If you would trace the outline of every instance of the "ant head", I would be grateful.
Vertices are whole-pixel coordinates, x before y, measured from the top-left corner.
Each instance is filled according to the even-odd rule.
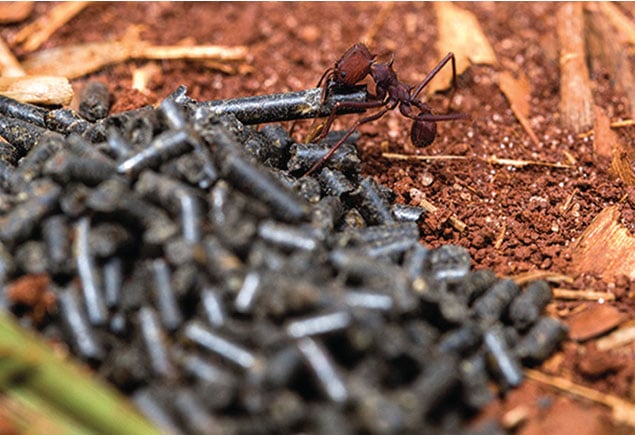
[[[371,66],[374,62],[375,57],[364,44],[358,43],[345,52],[343,56],[336,62],[333,74],[334,79],[337,84],[352,86],[364,79],[370,72]]]

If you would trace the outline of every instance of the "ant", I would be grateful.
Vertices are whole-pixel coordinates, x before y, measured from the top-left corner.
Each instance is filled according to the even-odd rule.
[[[323,92],[323,100],[326,96],[327,89],[334,87],[343,87],[355,85],[370,75],[375,83],[375,95],[365,102],[342,101],[335,104],[331,113],[319,134],[315,138],[316,142],[325,137],[330,129],[339,108],[368,109],[383,107],[380,111],[357,120],[353,125],[327,153],[307,171],[306,175],[310,175],[329,159],[346,140],[360,125],[379,119],[389,111],[399,107],[400,114],[414,121],[410,133],[411,142],[418,147],[425,147],[432,143],[436,135],[436,122],[471,118],[469,114],[455,113],[441,115],[433,114],[430,106],[416,97],[423,89],[449,61],[451,61],[453,86],[456,87],[456,70],[454,54],[450,52],[438,63],[416,87],[409,86],[399,81],[392,67],[395,56],[393,52],[390,61],[386,64],[375,61],[376,56],[362,43],[357,43],[346,51],[333,67],[327,69],[318,82],[318,88],[326,81]]]

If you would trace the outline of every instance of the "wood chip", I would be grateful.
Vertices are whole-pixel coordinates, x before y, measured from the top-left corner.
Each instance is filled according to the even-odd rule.
[[[498,83],[499,87],[506,97],[516,118],[527,133],[535,145],[539,145],[539,141],[529,122],[530,100],[531,91],[529,82],[526,76],[520,71],[519,78],[515,79],[510,72],[504,71],[498,75]]]
[[[605,167],[614,176],[620,179],[627,185],[631,186],[635,185],[635,173],[632,168],[631,163],[635,157],[635,149],[631,149],[629,154],[626,144],[622,141],[619,135],[612,130],[610,120],[603,110],[599,106],[594,106],[595,119],[594,126],[594,157],[596,157],[596,163],[601,167]]]
[[[0,2],[0,24],[18,23],[28,18],[31,14],[34,8],[34,2],[30,1],[17,1],[13,2]]]
[[[595,303],[590,303],[585,310],[563,320],[569,326],[569,337],[574,340],[581,342],[601,335],[613,329],[621,323],[624,319],[624,314],[612,305]]]
[[[600,276],[606,281],[613,281],[618,277],[622,275],[635,280],[635,239],[626,227],[620,223],[620,213],[618,204],[604,208],[584,231],[572,249],[571,258],[572,258],[571,267],[575,273],[586,273]]]
[[[25,27],[15,35],[15,41],[23,46],[26,51],[33,51],[38,49],[42,44],[48,40],[50,36],[85,8],[90,2],[85,1],[81,2],[63,2],[58,4],[51,9],[48,14],[42,16],[32,23]]]
[[[73,90],[71,84],[65,77],[55,76],[23,76],[21,77],[0,77],[0,94],[25,103],[52,105],[68,105],[73,97]]]
[[[458,76],[472,64],[482,64],[493,65],[497,64],[496,56],[475,15],[468,11],[448,2],[439,2],[434,4],[437,20],[438,33],[437,48],[440,57],[449,52],[454,52]],[[449,66],[441,70],[437,76],[428,86],[426,90],[428,94],[449,88],[452,83],[452,71]]]
[[[13,53],[0,36],[0,77],[16,77],[25,75],[26,73]]]
[[[589,129],[593,124],[593,101],[588,69],[585,60],[583,4],[575,2],[568,2],[562,4],[557,15],[557,27],[560,46],[560,113],[563,126],[576,133],[580,133]]]

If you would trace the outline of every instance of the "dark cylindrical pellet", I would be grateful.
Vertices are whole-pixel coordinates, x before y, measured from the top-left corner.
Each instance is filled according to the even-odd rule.
[[[44,165],[44,173],[51,176],[58,181],[62,183],[67,183],[71,181],[79,181],[90,186],[94,186],[112,177],[116,173],[115,166],[105,161],[76,156],[66,151],[60,151]]]
[[[324,194],[338,197],[346,193],[353,191],[354,189],[353,183],[347,178],[345,174],[340,171],[327,167],[323,167],[319,174],[318,178]]]
[[[331,147],[327,145],[319,145],[310,143],[306,144],[296,143],[290,147],[290,158],[287,164],[287,169],[292,172],[301,170],[306,171],[322,160],[325,155],[330,151]],[[344,172],[359,172],[361,165],[361,161],[357,153],[357,149],[354,145],[345,143],[337,149],[325,164],[329,167]]]
[[[317,342],[311,338],[306,337],[299,340],[297,344],[300,352],[318,380],[321,387],[331,401],[342,404],[348,400],[349,394],[347,387],[324,348]]]
[[[525,330],[537,321],[546,305],[552,300],[552,293],[551,288],[546,281],[540,280],[528,284],[523,292],[513,300],[509,308],[509,317],[515,327],[519,330]]]
[[[188,339],[204,348],[225,359],[232,362],[244,369],[251,369],[257,361],[256,356],[246,349],[230,341],[211,331],[197,322],[193,321],[188,323],[185,327],[184,334]]]
[[[173,435],[183,435],[179,425],[172,416],[165,408],[161,401],[157,399],[150,388],[142,388],[144,389],[139,389],[132,394],[132,401],[143,415],[163,432]]]
[[[14,118],[10,118],[5,116],[0,116],[0,135],[10,143],[17,148],[20,156],[26,155],[46,130],[43,128],[29,122]]]
[[[73,288],[68,288],[58,293],[58,298],[60,305],[60,313],[63,321],[73,338],[73,343],[79,354],[85,358],[98,360],[103,357],[104,352],[89,324],[88,324]]]
[[[107,116],[110,108],[110,95],[107,84],[97,81],[89,81],[84,87],[80,95],[79,110],[80,115],[89,121],[94,122]]]
[[[293,321],[287,325],[286,330],[288,335],[293,338],[299,338],[328,333],[343,329],[350,325],[352,319],[349,313],[345,311],[335,311],[337,312],[327,313]]]
[[[470,269],[470,263],[471,259],[467,249],[461,246],[453,245],[444,245],[432,250],[428,258],[428,268],[436,280],[452,283],[461,281],[466,276]]]
[[[213,101],[199,103],[199,110],[218,116],[229,114],[234,114],[243,124],[256,124],[310,118],[330,115],[334,104],[339,101],[365,101],[367,96],[365,87],[355,86],[346,93],[330,93],[326,101],[322,103],[322,88],[317,88],[295,92]],[[359,110],[346,108],[337,113],[351,113]]]
[[[58,133],[48,131],[41,135],[33,147],[28,153],[20,162],[20,164],[16,170],[14,184],[17,188],[20,182],[27,183],[40,175],[43,165],[54,155],[65,146],[65,141],[63,136]]]
[[[62,190],[60,186],[48,180],[36,185],[33,190],[33,195],[25,201],[15,206],[6,214],[0,217],[0,240],[10,243],[17,242],[26,239],[40,223],[42,219],[56,207]]]
[[[423,207],[416,206],[405,204],[393,204],[391,208],[392,213],[397,220],[403,222],[417,222],[425,215],[426,211]]]
[[[31,104],[23,103],[0,94],[0,114],[13,118],[19,119],[30,123],[40,127],[45,127],[45,117],[48,111],[45,109]]]
[[[47,129],[61,133],[65,135],[68,135],[72,133],[80,134],[87,130],[91,124],[80,116],[73,110],[69,108],[64,108],[62,109],[56,109],[47,113],[45,119]]]
[[[90,250],[89,238],[90,226],[90,219],[86,217],[79,220],[75,227],[75,237],[74,252],[76,260],[77,268],[82,285],[82,289],[89,319],[92,324],[97,325],[102,325],[106,323],[107,319],[107,310],[104,297],[101,279],[92,254]]]
[[[484,295],[475,301],[473,308],[474,314],[479,318],[488,323],[494,322],[501,317],[511,302],[520,292],[520,287],[514,281],[507,279],[503,279],[494,284]]]
[[[512,352],[507,342],[504,331],[499,323],[490,327],[484,334],[484,345],[487,352],[488,360],[501,379],[504,386],[515,387],[519,385],[523,380],[523,371],[517,356]]]
[[[278,223],[277,222],[268,220],[261,223],[258,227],[258,234],[260,238],[276,246],[289,249],[298,249],[308,251],[314,251],[319,245],[319,241],[316,233],[312,228]]]
[[[151,143],[144,149],[120,163],[117,169],[120,173],[133,174],[141,170],[155,166],[164,160],[183,154],[191,149],[190,137],[188,132],[184,130],[168,130],[153,139]]]
[[[364,218],[367,222],[375,224],[385,224],[394,223],[395,221],[387,201],[381,194],[377,184],[371,177],[364,177],[360,182],[357,194],[359,203],[358,207]]]
[[[568,329],[566,325],[556,319],[545,316],[538,321],[520,341],[514,350],[521,358],[530,360],[534,362],[542,362],[553,352],[560,342],[567,337]]]
[[[146,351],[149,357],[150,365],[155,375],[166,378],[174,377],[176,374],[175,370],[169,358],[165,340],[165,335],[162,330],[159,322],[158,317],[152,308],[145,306],[138,311],[138,321]]]
[[[161,317],[161,321],[164,327],[171,331],[175,330],[180,326],[183,321],[183,317],[179,308],[175,293],[172,287],[171,278],[171,273],[168,265],[162,258],[152,261],[153,285],[155,300]]]
[[[262,286],[261,283],[261,276],[259,272],[254,270],[246,274],[241,287],[236,296],[234,303],[235,309],[239,312],[246,313],[251,311],[255,303]]]
[[[103,267],[104,289],[106,306],[113,307],[117,306],[120,300],[121,289],[123,280],[122,260],[118,257],[113,257],[106,262]]]

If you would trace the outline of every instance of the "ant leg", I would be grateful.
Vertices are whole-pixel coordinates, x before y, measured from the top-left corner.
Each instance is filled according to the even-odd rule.
[[[370,109],[383,106],[385,102],[378,100],[372,100],[370,101],[360,101],[362,102],[354,101],[343,101],[335,103],[331,112],[327,120],[322,129],[317,136],[310,138],[309,142],[312,140],[318,141],[325,137],[328,133],[337,115],[338,108],[366,109]]]
[[[386,113],[395,107],[387,107],[374,114],[356,121],[353,125],[339,141],[317,162],[303,175],[308,176],[314,172],[334,154],[337,150],[360,125],[376,120],[380,118]]]
[[[449,52],[427,75],[423,80],[416,88],[412,95],[412,99],[416,99],[417,96],[421,91],[438,73],[451,59],[452,73],[452,82],[453,88],[456,88],[457,83],[456,80],[456,71],[455,58],[453,53]]]

